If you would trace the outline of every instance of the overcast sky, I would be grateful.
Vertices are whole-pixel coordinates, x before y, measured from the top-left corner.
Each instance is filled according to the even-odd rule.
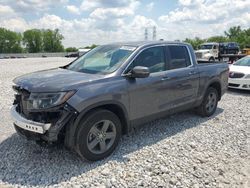
[[[189,37],[193,37],[197,36],[203,38],[215,35],[222,35],[229,27],[239,25],[244,28],[250,27],[250,0],[157,0],[155,1],[149,0],[52,0],[0,0],[0,27],[4,27],[16,31],[22,31],[32,28],[59,28],[65,38],[63,43],[66,47],[71,46],[79,47],[88,45],[93,43],[100,44],[117,41],[121,41],[144,40],[144,28],[149,27],[149,38],[152,38],[152,27],[156,26],[158,39],[162,38],[166,40],[181,40]]]

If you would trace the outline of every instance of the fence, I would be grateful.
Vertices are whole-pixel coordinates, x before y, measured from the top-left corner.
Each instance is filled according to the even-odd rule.
[[[65,57],[65,55],[69,54],[66,52],[59,52],[57,53],[18,53],[4,54],[0,54],[0,58],[25,58],[34,57],[32,58],[41,57]]]

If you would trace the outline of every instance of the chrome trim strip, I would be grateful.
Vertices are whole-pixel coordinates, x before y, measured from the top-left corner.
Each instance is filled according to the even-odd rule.
[[[33,132],[43,134],[51,127],[51,124],[49,123],[47,124],[33,121],[29,120],[28,120],[23,117],[16,111],[16,106],[18,105],[13,105],[11,108],[10,113],[15,125],[23,129]]]

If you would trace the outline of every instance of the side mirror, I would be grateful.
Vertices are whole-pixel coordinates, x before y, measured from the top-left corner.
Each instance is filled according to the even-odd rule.
[[[138,66],[134,67],[131,71],[130,77],[137,78],[145,78],[149,76],[150,75],[150,71],[149,71],[148,67],[141,66]]]

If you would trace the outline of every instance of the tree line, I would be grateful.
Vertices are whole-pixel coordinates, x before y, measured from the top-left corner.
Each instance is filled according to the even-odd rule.
[[[237,42],[242,50],[245,47],[250,45],[250,28],[246,29],[243,29],[239,26],[235,26],[228,29],[230,30],[226,31],[225,31],[223,36],[213,36],[206,39],[202,39],[198,37],[196,37],[193,39],[187,38],[183,41],[189,43],[193,46],[194,49],[198,49],[198,48],[202,43],[209,42],[216,42],[220,43],[225,42]]]
[[[53,30],[49,29],[34,29],[26,30],[25,32],[21,33],[12,31],[4,28],[0,28],[0,53],[20,53],[27,52],[31,53],[42,52],[63,52],[64,48],[62,44],[63,35],[60,33],[58,29]]]
[[[27,52],[31,53],[46,52],[77,52],[78,50],[77,48],[73,47],[64,48],[62,44],[62,40],[64,39],[63,35],[59,32],[59,29],[52,30],[50,29],[31,29],[27,30],[22,33],[12,31],[4,28],[0,28],[0,53],[25,53]],[[85,47],[86,48],[91,48],[91,49],[97,46],[98,45],[93,44],[93,45]]]
[[[44,52],[75,52],[79,50],[74,47],[69,47],[65,49],[62,44],[63,36],[58,29],[53,30],[49,29],[31,29],[27,30],[22,33],[12,31],[4,28],[0,28],[0,53],[20,53],[27,52],[31,53]],[[240,44],[241,49],[245,47],[250,44],[250,28],[246,29],[243,29],[239,26],[235,26],[226,31],[225,31],[223,36],[213,36],[206,39],[202,39],[198,37],[193,38],[195,39],[185,38],[184,42],[190,43],[194,49],[198,49],[199,45],[205,42],[236,42]],[[98,45],[93,44],[84,48],[93,48]]]

